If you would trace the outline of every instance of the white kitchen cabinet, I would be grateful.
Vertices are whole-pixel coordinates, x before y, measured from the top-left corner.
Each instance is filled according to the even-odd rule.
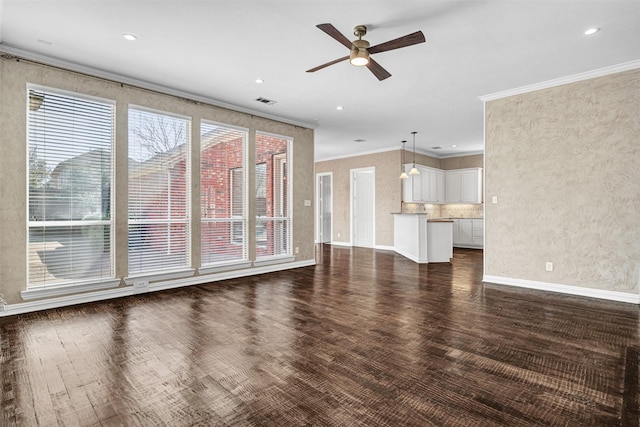
[[[422,184],[422,191],[423,199],[428,203],[432,203],[437,204],[445,202],[445,184],[444,171],[438,169],[423,167],[421,171],[423,175]]]
[[[482,168],[469,168],[467,169],[449,170],[445,172],[446,203],[482,203]]]
[[[417,263],[450,262],[453,256],[452,233],[452,226],[453,222],[446,220],[427,221],[428,214],[420,214],[394,213],[394,251],[408,258]]]
[[[452,231],[453,239],[453,247],[478,248],[482,248],[484,241],[484,223],[482,219],[454,219]]]
[[[402,180],[403,201],[410,203],[431,203],[436,204],[445,202],[445,176],[444,171],[437,169],[416,165],[420,173],[419,175],[410,175],[409,178]],[[404,167],[405,172],[409,172],[413,165],[407,163]]]
[[[484,241],[484,221],[481,219],[473,219],[472,222],[473,223],[472,228],[472,243],[474,246],[483,247]]]
[[[403,196],[402,201],[410,203],[417,203],[422,201],[422,194],[421,175],[410,175],[407,179],[402,179],[402,194]],[[412,167],[412,164],[405,164],[403,167],[405,172],[408,174]]]

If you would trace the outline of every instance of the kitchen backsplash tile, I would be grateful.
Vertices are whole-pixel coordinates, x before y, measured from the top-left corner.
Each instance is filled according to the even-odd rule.
[[[443,205],[437,204],[407,203],[402,203],[402,212],[407,213],[427,213],[430,218],[483,218],[483,204],[447,204]]]
[[[484,208],[483,204],[448,204],[444,205],[441,205],[440,213],[441,217],[450,218],[483,218]]]

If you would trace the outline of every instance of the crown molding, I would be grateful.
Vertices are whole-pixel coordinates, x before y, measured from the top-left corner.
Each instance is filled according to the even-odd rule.
[[[194,101],[262,118],[310,129],[317,129],[317,123],[308,122],[274,115],[228,103],[211,98],[157,84],[151,82],[112,72],[41,54],[19,48],[0,42],[0,52],[6,54],[22,59],[90,76],[107,80],[160,93]]]
[[[631,61],[590,71],[571,75],[534,84],[528,85],[491,94],[480,96],[479,99],[485,102],[544,89],[581,81],[635,69],[640,68],[640,59]]]

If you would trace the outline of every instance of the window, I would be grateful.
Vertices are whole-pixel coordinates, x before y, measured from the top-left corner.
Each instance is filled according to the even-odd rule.
[[[128,160],[129,164],[129,219],[128,223],[129,263],[129,273],[132,274],[189,267],[189,232],[188,228],[189,208],[189,172],[188,145],[190,133],[190,122],[187,118],[136,108],[129,108]]]
[[[290,181],[288,178],[287,165],[290,140],[282,137],[265,134],[257,133],[256,138],[256,258],[291,254],[290,241],[291,220],[289,215],[288,202]]]
[[[50,89],[31,86],[29,90],[28,121],[28,198],[29,202],[28,239],[28,288],[34,289],[63,284],[67,285],[85,282],[102,282],[113,277],[111,194],[112,174],[112,151],[114,143],[114,102]]]
[[[203,266],[220,263],[225,263],[247,259],[245,202],[246,198],[244,169],[246,138],[246,131],[236,129],[226,126],[203,121],[201,125],[201,166],[200,177],[201,199],[201,258]]]

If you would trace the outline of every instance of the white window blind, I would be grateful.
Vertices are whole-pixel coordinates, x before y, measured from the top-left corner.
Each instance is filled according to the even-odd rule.
[[[113,174],[112,151],[114,140],[114,102],[61,91],[33,86],[28,89],[28,196],[29,203],[28,240],[28,288],[34,289],[63,284],[67,285],[88,282],[100,282],[113,278],[112,245],[111,187]]]
[[[190,121],[185,118],[137,108],[130,108],[128,113],[129,127],[128,143],[129,181],[128,207],[129,211],[128,229],[129,259],[129,274],[150,273],[160,270],[185,268],[189,266],[189,232],[188,228],[189,208],[189,166],[188,151],[190,131]]]
[[[289,209],[290,181],[287,168],[289,152],[290,139],[262,133],[256,133],[256,163],[255,167],[256,185],[256,258],[291,254],[291,248],[290,239],[291,221]]]
[[[245,210],[246,200],[244,169],[246,138],[246,131],[204,121],[201,124],[201,167],[200,176],[201,198],[201,262],[203,266],[238,261],[247,259],[246,228],[247,223]]]

